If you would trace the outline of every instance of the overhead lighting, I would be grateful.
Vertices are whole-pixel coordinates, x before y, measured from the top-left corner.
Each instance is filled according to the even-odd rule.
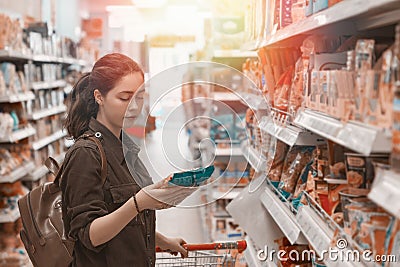
[[[168,1],[164,0],[131,0],[134,6],[138,8],[160,8],[164,6],[164,4]]]

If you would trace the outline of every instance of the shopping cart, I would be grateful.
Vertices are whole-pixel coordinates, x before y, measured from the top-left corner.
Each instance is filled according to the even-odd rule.
[[[233,254],[230,250],[237,250],[239,254],[246,249],[247,245],[246,240],[239,240],[241,241],[231,242],[208,243],[206,244],[185,244],[184,246],[188,253],[188,258],[182,258],[179,256],[174,256],[169,253],[158,248],[155,250],[157,251],[156,266],[162,267],[181,266],[187,266],[210,267],[216,266],[217,267],[234,267],[237,253]],[[218,250],[220,251],[227,250],[222,254],[218,254],[214,252]]]

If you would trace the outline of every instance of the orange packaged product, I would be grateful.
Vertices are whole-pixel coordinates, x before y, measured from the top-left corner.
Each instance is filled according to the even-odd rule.
[[[278,84],[276,88],[275,93],[274,106],[278,109],[287,112],[288,110],[289,99],[293,73],[293,68],[291,67],[282,75],[281,79],[283,77],[283,81],[281,80],[279,81],[282,82],[282,85]]]

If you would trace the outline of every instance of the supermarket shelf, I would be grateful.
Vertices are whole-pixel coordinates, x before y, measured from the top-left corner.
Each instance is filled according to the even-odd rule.
[[[32,58],[31,55],[11,50],[0,50],[0,60],[12,60],[27,61],[31,59]]]
[[[17,94],[5,96],[0,96],[0,103],[14,103],[27,101],[35,99],[35,94],[34,96],[33,92],[29,91],[29,92]]]
[[[223,157],[227,157],[232,156],[230,157],[237,156],[243,156],[242,153],[241,148],[236,146],[232,146],[234,147],[224,148],[217,147],[215,150],[215,156],[218,157],[218,156]]]
[[[66,136],[66,134],[64,131],[60,130],[55,132],[51,135],[42,139],[32,143],[32,149],[34,150],[38,150],[49,144]]]
[[[218,191],[215,187],[212,193],[212,197],[214,200],[221,199],[233,199],[237,197],[240,193],[242,189],[243,188],[233,188],[229,191],[224,192],[220,191]]]
[[[236,94],[233,92],[214,92],[212,95],[214,100],[217,101],[223,101],[221,102],[228,101],[240,101],[240,97]]]
[[[285,235],[292,244],[296,243],[297,244],[303,244],[307,243],[296,220],[295,216],[289,209],[286,203],[282,202],[277,195],[268,188],[266,188],[264,193],[260,197],[261,202],[271,215],[272,217]]]
[[[31,120],[37,120],[53,115],[65,112],[66,110],[66,106],[64,105],[60,105],[62,106],[58,106],[47,109],[44,109],[27,116],[28,119]]]
[[[350,19],[356,23],[354,24],[347,24],[337,25],[336,30],[347,32],[353,28],[353,30],[362,30],[371,28],[371,24],[378,26],[386,25],[398,22],[398,16],[387,16],[394,10],[400,8],[400,2],[397,0],[382,0],[378,1],[374,0],[354,0],[352,1],[343,1],[329,8],[319,12],[297,23],[292,24],[278,31],[262,42],[260,43],[258,47],[269,46],[288,39],[294,36],[308,33],[313,30],[323,27],[348,21]],[[385,19],[381,22],[379,20],[379,18]],[[380,15],[382,17],[375,17]]]
[[[253,148],[252,148],[246,141],[241,144],[241,150],[243,154],[243,155],[254,169],[258,172],[263,172],[266,168],[266,158],[260,153]]]
[[[277,267],[277,266],[274,262],[270,262],[264,261],[266,262],[261,262],[258,258],[256,248],[253,241],[251,240],[249,236],[246,236],[245,238],[247,245],[247,247],[245,251],[244,252],[244,256],[246,260],[248,267]]]
[[[264,121],[260,123],[260,127],[262,131],[265,131],[272,136],[291,146],[298,145],[302,146],[317,145],[324,144],[325,140],[314,133],[306,130],[301,129],[293,125],[286,125],[286,126],[275,123],[271,120],[267,120],[269,121]]]
[[[368,196],[369,198],[395,216],[400,219],[400,174],[389,170],[381,170],[377,172],[371,191]]]
[[[309,206],[300,206],[296,218],[302,232],[311,245],[315,250],[317,254],[322,255],[322,252],[330,247],[330,243],[332,239],[334,234],[332,230],[327,226],[325,221],[320,218],[313,209]]]
[[[47,167],[43,165],[44,166],[42,166],[38,168],[30,174],[26,176],[23,180],[26,181],[36,181],[38,180],[42,177],[46,175],[49,171]],[[54,159],[60,164],[61,164],[65,156],[65,152],[62,153],[56,156],[54,156]]]
[[[17,168],[9,174],[5,176],[0,176],[0,183],[13,183],[16,181],[17,181],[25,176],[31,172],[35,167],[34,163],[33,162],[29,162]]]
[[[391,153],[391,137],[387,134],[378,128],[355,122],[343,123],[339,120],[326,115],[309,110],[304,111],[299,113],[295,120],[295,124],[305,128],[323,137],[333,141],[343,146],[362,154],[367,155],[373,152]]]
[[[258,57],[257,52],[250,51],[232,50],[215,50],[213,54],[213,57],[216,58],[241,58]]]
[[[1,214],[0,217],[0,223],[3,223],[14,222],[20,217],[20,213],[18,208],[15,208],[11,213],[5,214]],[[17,205],[16,203],[15,205]]]
[[[56,88],[61,87],[65,87],[67,83],[66,82],[65,80],[55,80],[57,81],[43,82],[35,82],[31,84],[31,87],[33,90],[48,89]]]
[[[0,139],[0,143],[14,143],[18,141],[26,138],[35,134],[36,132],[36,131],[32,126],[28,126],[24,128],[13,132],[12,133],[8,138],[6,138]]]
[[[87,64],[87,62],[85,60],[72,58],[66,58],[53,56],[45,55],[33,55],[32,58],[33,61],[40,62],[59,63],[64,64],[75,65],[86,66]]]

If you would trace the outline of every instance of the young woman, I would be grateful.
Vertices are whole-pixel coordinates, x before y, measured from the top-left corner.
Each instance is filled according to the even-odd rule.
[[[188,256],[182,245],[186,242],[180,238],[168,238],[155,231],[155,210],[166,208],[179,203],[194,191],[194,189],[168,185],[168,177],[157,183],[149,185],[141,189],[132,176],[139,176],[141,180],[152,181],[143,164],[137,156],[139,149],[133,142],[129,149],[135,173],[130,174],[124,156],[122,140],[122,127],[124,119],[135,119],[143,104],[143,90],[137,91],[144,81],[144,75],[138,64],[128,57],[121,54],[113,53],[100,58],[95,64],[91,72],[83,76],[74,87],[71,97],[71,102],[65,124],[70,136],[77,141],[68,151],[65,160],[61,186],[63,197],[63,217],[66,234],[75,240],[72,266],[140,266],[155,266],[155,246]],[[103,186],[101,179],[101,160],[100,153],[95,143],[89,139],[79,138],[83,134],[92,134],[101,132],[100,140],[104,149],[107,161],[107,177]],[[133,96],[136,104],[128,106]]]

